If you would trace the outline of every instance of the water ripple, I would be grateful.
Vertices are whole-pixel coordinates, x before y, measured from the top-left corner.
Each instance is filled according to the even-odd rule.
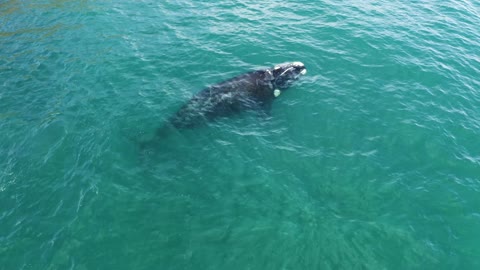
[[[0,50],[0,229],[1,265],[9,269],[34,268],[128,269],[151,268],[160,265],[171,269],[233,268],[271,269],[288,268],[424,268],[428,266],[452,269],[478,269],[479,261],[473,254],[478,254],[479,157],[480,114],[477,109],[480,98],[479,4],[466,0],[418,2],[364,1],[226,1],[222,2],[162,1],[71,2],[54,0],[38,2],[5,1],[0,5],[2,46]],[[287,61],[304,61],[309,74],[275,101],[269,118],[250,113],[218,121],[197,130],[180,131],[159,140],[154,153],[143,160],[138,149],[139,137],[152,134],[192,95],[207,86],[247,71]]]

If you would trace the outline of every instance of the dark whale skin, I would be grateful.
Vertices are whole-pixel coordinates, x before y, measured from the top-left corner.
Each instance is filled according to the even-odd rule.
[[[183,129],[196,127],[221,117],[226,117],[244,111],[252,109],[268,109],[275,97],[273,92],[275,87],[272,84],[272,73],[268,70],[259,70],[246,73],[206,88],[202,90],[195,95],[174,114],[168,121],[170,125],[178,129]]]
[[[279,64],[269,68],[244,73],[235,77],[213,85],[202,90],[196,94],[179,109],[175,114],[170,117],[166,123],[156,130],[154,136],[146,140],[141,140],[140,145],[143,153],[145,149],[154,148],[159,139],[163,139],[179,131],[199,127],[204,125],[209,122],[222,117],[227,117],[248,110],[258,110],[268,114],[270,108],[272,103],[280,94],[282,90],[286,90],[302,75],[306,74],[306,69],[304,64],[300,62],[286,62],[288,63]]]

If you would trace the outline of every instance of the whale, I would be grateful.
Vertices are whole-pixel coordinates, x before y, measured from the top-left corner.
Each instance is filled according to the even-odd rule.
[[[223,117],[228,117],[249,110],[260,110],[268,113],[274,100],[278,98],[282,92],[289,88],[296,81],[307,72],[305,65],[301,62],[296,61],[279,64],[272,67],[251,71],[210,86],[200,91],[196,94],[182,106],[168,120],[168,125],[178,129],[189,129],[201,126],[207,123]]]

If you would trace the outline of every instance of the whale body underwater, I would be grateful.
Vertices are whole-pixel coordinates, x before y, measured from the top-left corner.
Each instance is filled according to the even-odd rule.
[[[168,119],[167,125],[172,126],[177,129],[188,129],[197,127],[222,117],[227,117],[248,110],[258,110],[269,111],[272,103],[284,90],[288,88],[303,75],[306,74],[306,69],[304,64],[300,62],[290,62],[279,64],[269,68],[257,70],[242,74],[230,79],[210,86],[202,90],[195,95],[178,110],[173,116]],[[158,129],[157,135],[160,135],[162,129]]]

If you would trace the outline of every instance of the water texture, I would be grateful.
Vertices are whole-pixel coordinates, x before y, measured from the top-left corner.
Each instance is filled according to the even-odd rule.
[[[0,269],[398,269],[480,269],[480,26],[480,5],[478,1],[461,0],[397,1],[169,1],[4,0],[0,2]],[[139,154],[138,143],[149,137],[192,95],[205,87],[247,71],[287,61],[303,61],[309,74],[277,99],[268,118],[249,112],[193,130],[178,132],[158,141],[148,155]]]

